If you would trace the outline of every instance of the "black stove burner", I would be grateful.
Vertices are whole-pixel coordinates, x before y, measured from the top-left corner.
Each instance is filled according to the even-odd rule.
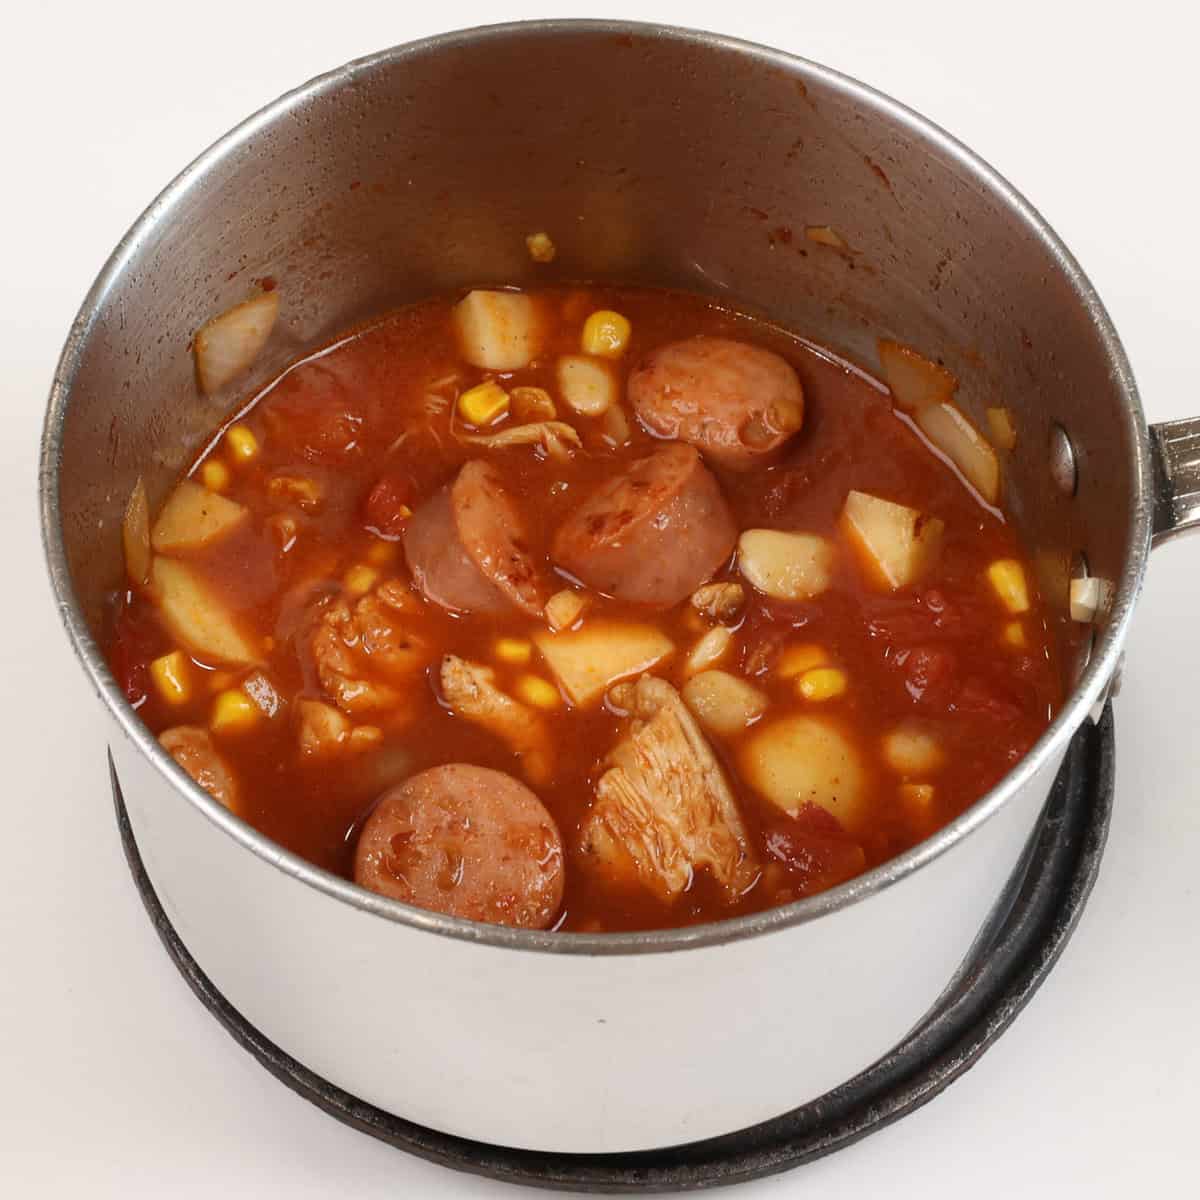
[[[922,1106],[970,1068],[1009,1026],[1049,973],[1075,928],[1098,873],[1110,822],[1114,775],[1114,740],[1111,707],[1106,709],[1098,725],[1086,724],[1073,739],[1028,856],[1024,875],[1009,886],[1010,907],[997,918],[932,1014],[885,1058],[832,1092],[770,1121],[723,1136],[661,1150],[630,1154],[572,1155],[524,1151],[478,1143],[419,1126],[360,1101],[303,1067],[249,1024],[219,993],[177,937],[148,879],[130,829],[118,782],[110,766],[117,816],[127,860],[147,910],[168,953],[200,1000],[246,1050],[288,1087],[344,1123],[400,1149],[448,1167],[512,1183],[543,1188],[606,1193],[663,1192],[727,1185],[784,1171],[848,1146]]]

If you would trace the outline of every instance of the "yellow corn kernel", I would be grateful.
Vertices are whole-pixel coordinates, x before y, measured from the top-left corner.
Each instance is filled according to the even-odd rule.
[[[236,688],[220,692],[215,700],[210,721],[211,731],[219,733],[236,733],[243,732],[254,726],[259,719],[260,711],[243,690]]]
[[[201,467],[201,480],[204,487],[213,492],[223,492],[228,486],[230,482],[230,474],[228,468],[222,460],[209,459]]]
[[[365,564],[356,564],[347,571],[343,579],[343,588],[354,597],[364,595],[374,587],[379,577],[379,572],[372,566]]]
[[[377,540],[369,548],[366,555],[369,562],[377,566],[383,566],[388,564],[394,559],[396,551],[395,544],[391,542],[381,540]],[[411,515],[410,509],[407,515]]]
[[[631,334],[631,325],[627,318],[617,312],[609,310],[599,310],[590,314],[584,323],[581,339],[581,347],[585,353],[601,357],[612,358],[620,357],[627,347]]]
[[[533,648],[530,642],[522,639],[504,637],[496,639],[493,649],[495,657],[507,663],[524,664],[531,660]]]
[[[494,380],[488,380],[469,389],[461,394],[458,400],[459,413],[463,420],[476,427],[483,427],[491,424],[508,412],[510,404],[509,394]]]
[[[1003,631],[1004,641],[1009,645],[1022,649],[1026,644],[1026,638],[1023,625],[1018,621],[1013,621],[1006,624]]]
[[[255,435],[246,425],[239,423],[230,427],[225,434],[225,440],[228,445],[230,452],[236,461],[244,463],[249,462],[256,458],[260,451],[259,443]]]
[[[549,235],[544,230],[528,235],[525,239],[528,252],[533,261],[539,263],[548,263],[553,261],[556,256],[556,247]]]
[[[524,675],[518,680],[514,690],[519,698],[529,704],[542,709],[553,709],[560,706],[561,698],[556,688],[546,680],[536,675]]]
[[[175,651],[151,661],[149,669],[151,677],[162,699],[171,705],[179,705],[187,702],[192,693],[191,673],[186,656],[181,651]]]
[[[818,667],[805,672],[799,679],[796,686],[801,697],[809,701],[821,702],[835,698],[843,694],[847,689],[848,681],[844,672],[837,668],[827,667]]]
[[[931,808],[934,797],[934,789],[932,785],[925,783],[906,783],[901,785],[899,790],[901,798],[905,805],[921,814],[925,814]]]
[[[1028,611],[1030,607],[1027,583],[1022,565],[1015,559],[1002,559],[994,562],[987,568],[987,575],[992,587],[1007,610],[1013,614],[1020,614]]]
[[[776,665],[776,674],[781,678],[788,679],[798,677],[815,668],[826,665],[829,661],[829,657],[822,646],[806,643],[793,645],[784,649]]]

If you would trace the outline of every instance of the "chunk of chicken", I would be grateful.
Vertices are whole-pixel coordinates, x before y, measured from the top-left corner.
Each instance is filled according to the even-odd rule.
[[[524,773],[531,783],[543,786],[554,777],[554,756],[551,739],[545,722],[538,713],[517,701],[495,686],[495,672],[488,667],[447,654],[442,660],[439,677],[442,696],[447,705],[457,714],[479,725],[507,743],[519,760]]]
[[[703,585],[692,594],[691,603],[698,612],[716,622],[723,624],[732,623],[736,618],[744,604],[745,594],[744,588],[737,582],[718,582]]]
[[[461,440],[467,443],[493,449],[524,445],[540,446],[546,454],[560,461],[569,460],[572,450],[582,447],[580,436],[572,426],[564,422],[551,420],[512,426],[496,433],[477,435],[461,435]]]
[[[596,798],[582,828],[581,848],[619,873],[631,872],[638,881],[668,901],[686,890],[697,867],[707,867],[731,902],[752,885],[758,874],[758,866],[732,792],[718,762],[696,722],[671,684],[651,676],[644,676],[635,683],[620,684],[610,692],[610,703],[632,715],[631,728],[606,758],[606,771],[596,784]]]
[[[407,630],[400,618],[419,609],[420,603],[402,583],[391,580],[351,605],[339,598],[327,606],[310,638],[310,649],[323,691],[347,714],[402,709],[403,691],[396,686],[422,671],[431,656],[424,641]]]
[[[238,788],[236,778],[231,770],[215,749],[209,731],[197,726],[178,726],[166,730],[159,737],[159,741],[179,765],[201,787],[227,809],[238,812]]]
[[[320,701],[305,699],[298,702],[298,738],[301,755],[306,758],[323,758],[344,750],[357,751],[377,745],[382,739],[382,732],[377,726],[361,725],[355,727],[339,709]]]

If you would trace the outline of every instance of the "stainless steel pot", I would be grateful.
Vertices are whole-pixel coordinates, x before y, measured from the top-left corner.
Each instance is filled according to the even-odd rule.
[[[710,34],[614,22],[531,22],[445,35],[363,59],[306,84],[250,118],[185,169],[140,218],[104,268],[71,329],[52,388],[42,451],[42,525],[56,598],[80,660],[113,722],[112,752],[151,882],[188,950],[236,1009],[287,1052],[346,1091],[427,1126],[502,1145],[572,1152],[642,1150],[724,1133],[773,1116],[846,1080],[894,1045],[927,1012],[962,960],[1019,859],[1070,737],[1111,685],[1152,542],[1200,522],[1200,421],[1147,428],[1124,351],[1094,290],[1054,233],[1013,189],[959,143],[894,101],[818,65]],[[646,934],[561,936],[472,924],[373,896],[286,853],[212,801],[176,767],[124,701],[100,653],[105,597],[118,583],[120,511],[139,472],[155,501],[233,399],[196,397],[188,341],[198,325],[269,275],[281,281],[285,315],[256,371],[262,380],[297,352],[388,306],[468,284],[591,277],[695,288],[772,317],[869,364],[877,335],[891,335],[945,358],[973,415],[1000,401],[1015,410],[1020,437],[1009,471],[1010,505],[1032,547],[1071,674],[1069,699],[1032,752],[961,818],[909,853],[840,888],[794,905],[716,925]],[[1068,581],[1086,570],[1115,586],[1096,628],[1069,621]],[[523,236],[541,228],[551,232],[560,255],[550,268],[530,264]],[[804,238],[805,226],[833,225],[849,243],[848,253]]]

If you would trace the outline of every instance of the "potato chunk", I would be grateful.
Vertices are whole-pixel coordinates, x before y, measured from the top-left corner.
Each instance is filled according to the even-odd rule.
[[[905,724],[889,732],[883,737],[882,748],[883,756],[888,765],[903,776],[925,775],[937,770],[944,763],[944,755],[938,740],[929,732],[916,724]]]
[[[945,525],[940,519],[927,517],[915,509],[858,491],[851,491],[846,499],[842,515],[842,527],[874,582],[894,590],[910,584],[922,575],[940,552]]]
[[[697,868],[706,868],[732,902],[754,882],[759,869],[735,800],[720,766],[698,726],[673,687],[661,679],[647,676],[614,689],[613,703],[629,712],[632,721],[628,734],[618,742],[605,762],[606,770],[597,782],[595,800],[581,830],[581,849],[616,877],[629,877],[668,901],[687,889]]]
[[[952,403],[940,403],[922,408],[915,417],[917,423],[933,445],[944,453],[986,502],[993,505],[998,501],[1000,492],[1000,466],[996,453],[968,418]]]
[[[202,658],[229,665],[249,665],[257,662],[258,656],[252,644],[237,628],[232,615],[206,584],[190,567],[176,560],[160,557],[153,559],[151,580],[164,622],[177,639]]]
[[[897,406],[910,413],[919,411],[929,405],[949,401],[957,387],[957,381],[954,375],[944,367],[932,362],[911,348],[891,340],[882,339],[877,343],[883,374]]]
[[[694,676],[682,689],[682,696],[689,709],[706,728],[728,738],[741,732],[767,709],[767,697],[745,680],[721,670],[708,670]]]
[[[151,552],[149,522],[149,505],[143,481],[139,476],[131,493],[124,515],[122,526],[122,541],[127,574],[135,585],[144,587],[149,581],[151,561]]]
[[[155,551],[167,554],[197,550],[209,545],[235,530],[248,518],[249,512],[243,505],[206,489],[190,480],[182,480],[164,503],[152,530],[151,541]]]
[[[579,630],[556,633],[538,632],[533,635],[533,640],[562,689],[575,705],[582,706],[595,702],[614,682],[648,671],[674,651],[674,643],[655,626],[608,621],[591,623]]]
[[[737,562],[742,576],[758,590],[774,598],[794,601],[810,598],[826,590],[830,584],[835,550],[825,538],[810,534],[763,529],[751,529],[743,532],[738,541]]]
[[[473,365],[487,370],[510,371],[526,367],[536,354],[538,346],[538,324],[534,301],[527,295],[511,292],[476,290],[469,293],[454,309],[454,320],[464,358]]]
[[[858,752],[833,723],[815,717],[795,716],[774,721],[753,734],[743,748],[740,758],[745,779],[781,810],[794,815],[806,804],[816,804],[835,816],[848,830],[853,830],[864,815],[863,804],[866,794],[866,777]]]

